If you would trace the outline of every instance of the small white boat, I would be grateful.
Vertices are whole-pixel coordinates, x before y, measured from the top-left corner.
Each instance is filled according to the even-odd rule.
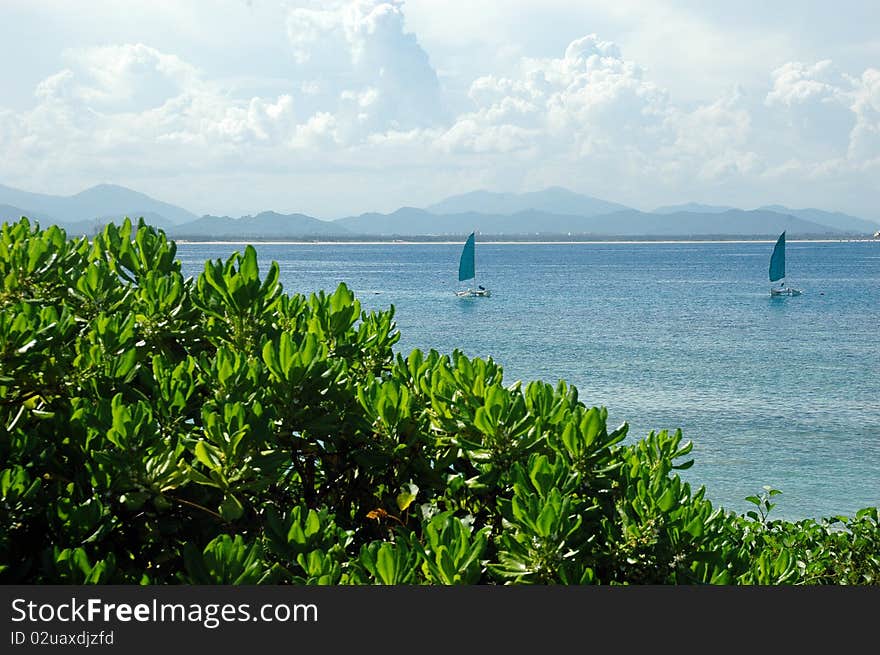
[[[772,296],[794,296],[801,295],[801,291],[797,289],[789,287],[784,287],[784,282],[782,287],[776,288],[771,288],[770,292]]]
[[[491,294],[489,290],[479,285],[477,289],[471,289],[456,291],[455,295],[459,297],[489,297]]]
[[[489,297],[491,294],[489,290],[482,285],[476,285],[476,278],[475,255],[475,232],[472,232],[466,241],[462,250],[459,265],[459,281],[474,280],[474,286],[463,290],[456,291],[455,295],[459,297]]]
[[[775,245],[771,256],[769,270],[769,279],[771,283],[770,296],[798,296],[802,294],[801,290],[790,286],[786,286],[785,281],[786,274],[785,271],[785,230],[779,237]],[[771,286],[776,282],[780,282],[779,286]]]

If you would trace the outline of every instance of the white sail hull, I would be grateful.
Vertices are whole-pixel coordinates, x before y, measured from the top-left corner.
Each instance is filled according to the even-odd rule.
[[[488,297],[491,295],[488,289],[468,289],[455,292],[455,295],[459,297]]]
[[[797,289],[789,287],[783,288],[772,288],[770,291],[771,296],[796,296],[801,295],[801,291]]]

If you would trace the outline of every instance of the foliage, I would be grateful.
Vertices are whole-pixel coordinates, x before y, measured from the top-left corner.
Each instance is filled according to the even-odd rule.
[[[261,278],[253,246],[224,261],[208,261],[197,279],[184,279],[173,242],[142,222],[109,225],[92,239],[69,239],[57,226],[43,229],[23,219],[0,230],[0,583],[227,584],[876,584],[880,570],[877,509],[866,508],[854,517],[792,523],[768,520],[774,489],[750,498],[759,511],[740,516],[712,506],[703,489],[693,490],[676,473],[693,464],[681,433],[658,432],[627,445],[627,424],[609,430],[606,410],[584,404],[573,386],[540,382],[504,385],[502,369],[494,360],[431,352],[395,353],[394,308],[367,314],[347,286],[306,296],[283,294],[275,262]]]

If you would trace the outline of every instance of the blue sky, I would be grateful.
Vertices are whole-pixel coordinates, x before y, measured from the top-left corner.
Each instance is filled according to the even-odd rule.
[[[268,209],[304,212],[323,218],[429,204],[449,195],[479,188],[520,192],[557,185],[642,209],[688,201],[752,207],[773,203],[844,211],[880,221],[880,2],[723,2],[620,0],[612,3],[589,0],[442,0],[315,2],[219,0],[184,3],[166,0],[91,1],[3,0],[0,22],[8,28],[0,47],[0,148],[0,183],[44,193],[71,194],[100,182],[126,185],[196,212],[238,215]]]

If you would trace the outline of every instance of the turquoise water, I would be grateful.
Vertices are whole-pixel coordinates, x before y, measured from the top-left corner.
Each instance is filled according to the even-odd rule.
[[[853,514],[860,508],[880,505],[880,242],[789,242],[786,256],[790,283],[804,290],[800,297],[770,298],[767,271],[772,242],[656,243],[477,244],[477,280],[492,290],[491,298],[456,298],[459,244],[256,244],[263,272],[271,260],[278,261],[285,291],[307,293],[344,282],[355,291],[366,310],[395,305],[402,353],[416,347],[448,353],[457,347],[472,356],[490,356],[504,367],[506,381],[540,379],[553,383],[562,378],[577,387],[583,402],[607,406],[612,426],[627,420],[633,440],[653,430],[682,428],[685,439],[694,442],[694,467],[681,475],[695,487],[704,485],[714,505],[741,512],[753,507],[743,499],[769,485],[782,491],[771,517],[793,520]],[[178,244],[186,275],[198,275],[206,259],[226,258],[244,246],[225,244]]]

